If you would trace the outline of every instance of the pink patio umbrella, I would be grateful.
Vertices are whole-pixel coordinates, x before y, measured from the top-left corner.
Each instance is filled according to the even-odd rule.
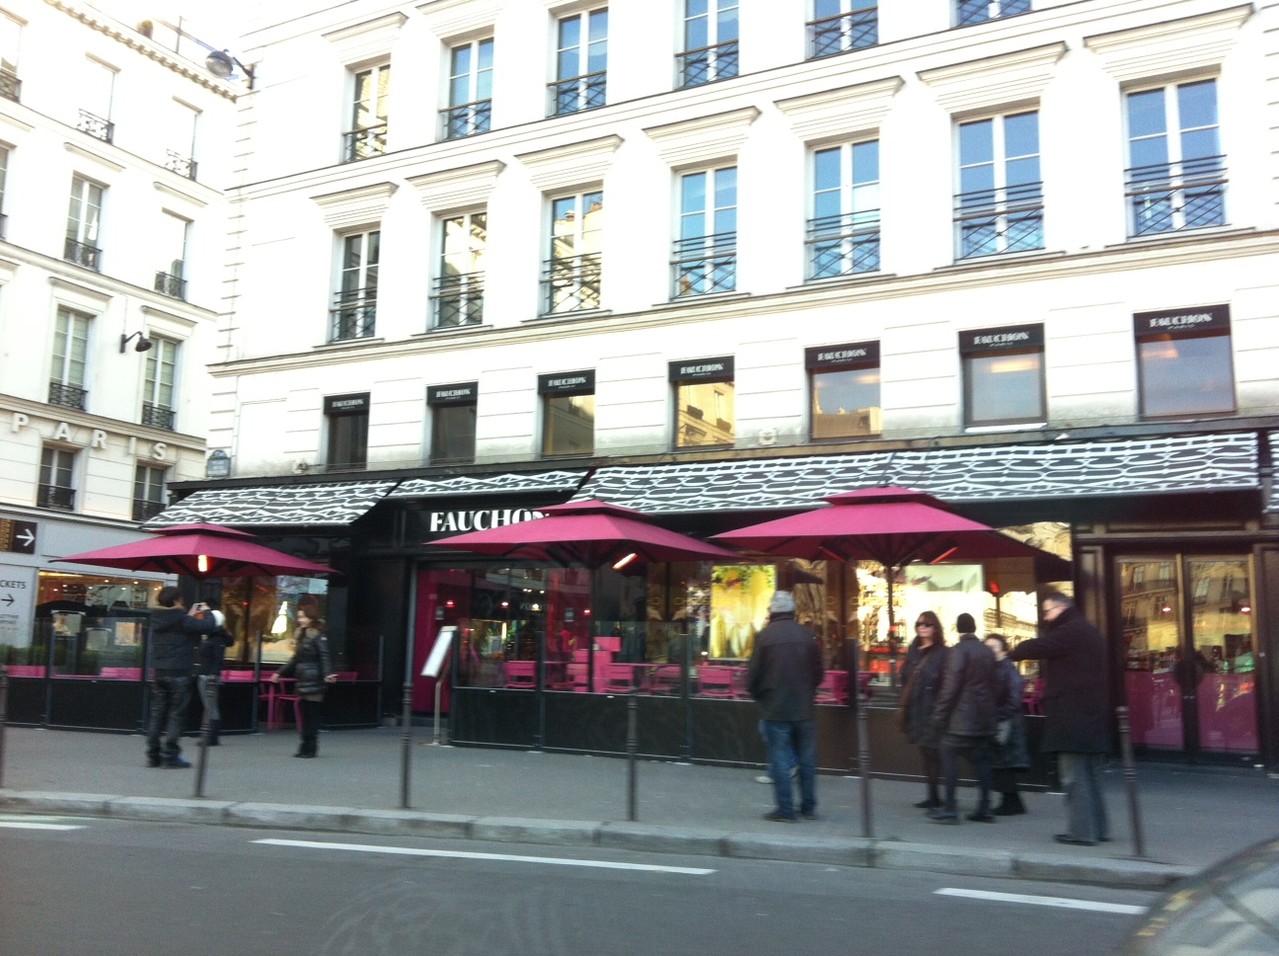
[[[939,499],[925,493],[898,487],[874,487],[827,497],[828,506],[714,535],[714,539],[745,550],[772,555],[841,561],[870,560],[884,565],[888,589],[888,615],[890,634],[894,633],[893,582],[897,570],[913,562],[937,563],[944,560],[959,562],[1021,557],[1035,559],[1037,579],[1051,581],[1070,579],[1071,562],[1016,540],[987,525],[958,515]]]
[[[332,574],[332,568],[288,555],[257,543],[251,534],[223,526],[203,523],[173,526],[156,530],[155,537],[56,559],[53,561],[123,569],[187,575],[195,578]]]
[[[591,568],[640,558],[657,562],[687,560],[739,560],[737,553],[655,525],[639,511],[596,500],[583,500],[539,509],[542,517],[427,542],[434,546],[453,548],[500,557],[553,562],[564,566],[581,565]]]

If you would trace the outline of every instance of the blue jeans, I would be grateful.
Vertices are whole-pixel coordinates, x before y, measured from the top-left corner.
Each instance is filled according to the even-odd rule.
[[[147,753],[149,757],[160,757],[168,761],[180,755],[179,741],[185,716],[191,695],[191,680],[189,676],[157,676],[152,680],[148,730]]]
[[[1090,753],[1058,752],[1058,768],[1066,799],[1069,835],[1077,839],[1095,841],[1110,838],[1109,824],[1105,803],[1100,784],[1099,771],[1105,755]]]
[[[815,812],[816,803],[815,790],[817,741],[815,720],[791,721],[776,721],[764,720],[763,727],[766,741],[777,812],[788,818],[795,818],[795,812],[790,769],[798,763],[801,799],[800,812],[807,815]]]

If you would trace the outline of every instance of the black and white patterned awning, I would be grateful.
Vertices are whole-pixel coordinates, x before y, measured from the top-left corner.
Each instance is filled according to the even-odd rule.
[[[592,497],[652,514],[795,509],[812,507],[831,495],[868,486],[892,485],[913,488],[950,501],[1020,500],[1258,489],[1258,443],[1256,433],[1220,434],[1058,444],[1051,443],[952,448],[823,456],[600,468],[574,497]]]
[[[1266,511],[1272,513],[1279,513],[1279,481],[1272,477]],[[1268,433],[1269,452],[1271,465],[1279,461],[1279,431],[1272,431]]]
[[[506,473],[490,475],[471,475],[446,478],[416,478],[404,480],[388,497],[394,498],[407,498],[465,496],[524,493],[562,493],[576,490],[589,473],[585,470],[562,470],[536,473]]]
[[[201,489],[147,521],[143,528],[151,528],[202,522],[238,527],[251,526],[346,526],[373,508],[396,484],[395,480],[367,481]]]

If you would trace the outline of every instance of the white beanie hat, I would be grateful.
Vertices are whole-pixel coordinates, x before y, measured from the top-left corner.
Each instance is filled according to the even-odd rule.
[[[784,590],[779,590],[774,593],[770,603],[769,610],[771,614],[792,613],[795,611],[795,602],[791,593]]]
[[[211,616],[216,626],[221,627],[224,625],[225,619],[225,615],[220,610],[211,610]]]

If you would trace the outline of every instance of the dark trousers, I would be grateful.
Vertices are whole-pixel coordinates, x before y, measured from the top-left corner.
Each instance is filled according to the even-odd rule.
[[[940,789],[941,769],[940,756],[938,748],[921,746],[919,749],[922,761],[926,786],[926,797],[929,801],[940,802]]]
[[[302,698],[299,702],[301,721],[299,728],[301,739],[301,752],[312,754],[317,753],[317,736],[320,725],[322,701],[318,699],[312,700]]]
[[[990,737],[964,737],[947,733],[942,740],[940,750],[941,765],[945,781],[944,805],[946,810],[954,811],[956,807],[956,793],[958,773],[958,759],[962,753],[972,765],[978,782],[980,794],[978,812],[987,812],[990,806],[991,774]]]
[[[147,744],[147,757],[169,759],[176,758],[180,753],[179,742],[183,723],[191,695],[191,680],[188,675],[174,676],[157,674],[152,681]]]

